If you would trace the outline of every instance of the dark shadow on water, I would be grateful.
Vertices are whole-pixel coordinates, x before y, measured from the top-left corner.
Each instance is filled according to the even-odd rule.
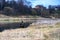
[[[26,23],[10,23],[4,24],[0,24],[0,32],[4,31],[5,30],[13,29],[22,28],[26,28],[32,23],[28,22],[24,22]]]

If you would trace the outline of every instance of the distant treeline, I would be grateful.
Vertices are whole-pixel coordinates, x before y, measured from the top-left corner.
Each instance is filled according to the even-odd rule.
[[[36,15],[44,17],[53,17],[51,16],[56,17],[60,17],[60,5],[54,6],[49,5],[49,7],[47,8],[41,5],[36,5],[36,7],[34,8],[30,7],[33,6],[30,4],[32,3],[25,0],[22,0],[18,1],[20,0],[16,1],[12,0],[13,1],[5,1],[5,0],[1,3],[0,4],[0,14],[4,14],[8,16],[12,16],[23,15],[31,15],[35,16]]]

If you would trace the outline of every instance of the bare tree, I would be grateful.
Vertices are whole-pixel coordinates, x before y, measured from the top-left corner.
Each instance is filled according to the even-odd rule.
[[[4,8],[5,4],[5,0],[0,0],[0,7],[1,5],[0,9],[2,10]]]

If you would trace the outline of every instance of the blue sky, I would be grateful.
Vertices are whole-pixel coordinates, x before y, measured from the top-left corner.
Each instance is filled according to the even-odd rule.
[[[28,0],[26,1],[30,1],[32,5],[32,7],[35,7],[37,5],[42,5],[46,7],[48,7],[50,5],[60,5],[60,0]],[[18,0],[16,0],[16,1],[17,1]]]
[[[48,7],[48,5],[60,5],[60,0],[26,0],[29,1],[32,3],[32,7],[35,7],[37,5],[42,5],[46,7]]]

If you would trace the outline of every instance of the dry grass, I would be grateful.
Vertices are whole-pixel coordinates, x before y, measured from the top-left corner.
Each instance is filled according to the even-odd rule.
[[[53,35],[53,37],[51,36],[53,34],[57,33],[55,31],[57,30],[60,29],[60,23],[56,23],[55,25],[47,25],[48,24],[38,25],[38,26],[33,26],[32,25],[30,26],[32,30],[32,28],[39,29],[42,32],[44,33],[44,37],[46,38],[44,40],[55,40],[56,39],[56,40],[59,40],[60,37],[57,38],[53,38],[54,36],[56,36],[56,35],[58,36],[58,34],[55,35]],[[60,34],[59,35],[60,36]],[[55,32],[55,33],[54,32]],[[57,32],[58,33],[58,32]],[[50,34],[51,34],[51,35]]]
[[[60,29],[60,27],[57,26],[60,26],[60,23],[58,23],[54,25],[47,25],[47,24],[42,24],[42,25],[31,25],[28,28],[19,28],[19,29],[4,30],[6,31],[0,32],[0,40],[54,40],[53,37],[51,35],[52,35],[52,33],[54,33],[54,31],[58,30],[58,29]],[[52,38],[51,37],[52,37]],[[57,40],[58,40],[58,39]]]

